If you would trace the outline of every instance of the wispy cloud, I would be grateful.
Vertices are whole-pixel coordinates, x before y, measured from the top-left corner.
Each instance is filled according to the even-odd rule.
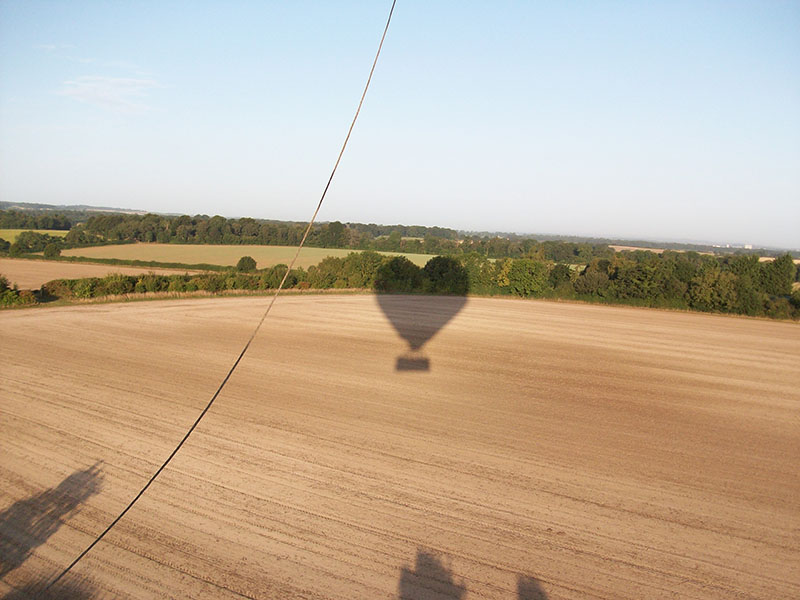
[[[62,49],[70,49],[75,47],[71,44],[37,44],[33,46],[34,48],[51,52]]]
[[[83,64],[90,64],[102,68],[122,70],[139,74],[146,74],[143,68],[136,64],[128,61],[108,60],[102,60],[95,58],[68,56],[63,56],[68,60]]]
[[[148,97],[149,91],[160,86],[155,80],[149,79],[123,78],[116,78],[100,76],[84,76],[71,80],[65,81],[62,88],[57,93],[106,110],[119,113],[138,113],[147,112],[154,109],[141,100]]]
[[[92,65],[93,68],[126,74],[143,79],[151,78],[152,75],[150,71],[133,62],[125,60],[110,60],[75,54],[76,46],[72,44],[49,44],[37,44],[32,47],[38,50],[43,51],[53,59],[78,63],[82,65]]]

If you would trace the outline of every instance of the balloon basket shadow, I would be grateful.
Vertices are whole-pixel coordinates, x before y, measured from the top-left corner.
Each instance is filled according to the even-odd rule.
[[[430,371],[430,365],[428,357],[410,354],[402,355],[397,358],[396,365],[396,371]]]

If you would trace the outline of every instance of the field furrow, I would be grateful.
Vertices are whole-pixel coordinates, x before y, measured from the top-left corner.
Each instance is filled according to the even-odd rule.
[[[796,468],[800,454],[800,328],[793,323],[625,308],[497,299],[469,299],[461,312],[450,315],[446,299],[414,296],[387,319],[372,295],[282,297],[215,406],[166,471],[111,533],[75,568],[73,577],[93,596],[127,598],[491,599],[800,598],[800,477]],[[0,381],[0,594],[44,581],[58,573],[116,516],[166,457],[216,389],[269,299],[249,297],[66,307],[0,313],[0,342],[5,350]],[[397,358],[410,350],[402,337],[426,320],[446,324],[422,347],[430,370],[397,371]]]

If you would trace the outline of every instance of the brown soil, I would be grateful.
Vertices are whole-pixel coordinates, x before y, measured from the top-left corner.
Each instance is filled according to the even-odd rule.
[[[111,265],[76,263],[19,259],[0,258],[0,273],[6,277],[10,283],[15,284],[21,289],[39,289],[43,283],[59,278],[72,279],[88,277],[103,277],[112,273],[121,273],[127,275],[137,275],[151,272],[159,274],[182,274],[188,272],[193,274],[200,272],[174,269],[139,267],[130,267]]]
[[[233,378],[193,437],[125,519],[74,570],[75,597],[154,598],[461,598],[535,599],[586,598],[800,598],[800,387],[800,326],[790,323],[615,307],[473,298],[448,322],[449,298],[411,297],[390,307],[391,324],[371,295],[281,297]],[[270,299],[242,298],[65,307],[0,313],[0,343],[4,349],[0,388],[0,594],[33,587],[66,566],[121,510],[172,449],[217,387]],[[397,357],[408,349],[396,331],[419,333],[425,322],[445,325],[422,349],[429,371],[396,371]]]

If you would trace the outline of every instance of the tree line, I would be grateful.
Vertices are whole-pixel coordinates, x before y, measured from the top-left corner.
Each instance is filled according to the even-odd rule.
[[[66,215],[58,213],[33,213],[28,211],[6,210],[0,210],[0,229],[35,229],[70,230],[75,222]]]
[[[643,251],[618,253],[609,259],[597,258],[581,269],[532,256],[492,260],[480,254],[432,257],[422,269],[403,256],[385,256],[372,251],[352,252],[345,258],[328,257],[315,266],[294,269],[288,274],[285,287],[300,289],[373,289],[379,292],[500,295],[562,299],[739,314],[786,319],[800,319],[800,290],[791,291],[800,274],[790,255],[786,254],[772,261],[760,262],[756,256],[729,256],[720,258],[696,253],[665,252],[658,254]],[[286,264],[258,270],[252,257],[243,257],[236,269],[195,275],[168,275],[144,274],[139,276],[111,275],[107,277],[51,281],[43,286],[40,296],[54,298],[87,298],[148,292],[194,292],[254,291],[275,289],[287,271]]]
[[[99,215],[91,217],[86,223],[73,226],[64,238],[31,231],[21,233],[13,245],[0,239],[0,251],[13,256],[42,252],[49,258],[57,257],[62,249],[107,244],[150,242],[184,244],[299,245],[306,225],[286,222],[261,222],[248,218],[227,220],[223,217],[187,216],[172,217],[149,214],[145,215]],[[477,236],[458,239],[456,231],[437,227],[368,225],[335,221],[314,226],[305,244],[314,247],[443,255],[466,255],[474,253],[490,258],[516,258],[534,256],[555,262],[585,263],[594,258],[610,258],[615,252],[606,245],[551,240],[542,242],[529,238],[485,238]],[[421,234],[414,237],[403,237],[407,233]]]
[[[249,218],[233,219],[208,215],[182,216],[123,213],[100,213],[68,210],[63,213],[0,210],[0,228],[31,228],[68,230],[68,236],[46,240],[46,244],[27,238],[14,244],[0,239],[0,249],[15,255],[42,251],[43,245],[54,244],[53,250],[103,244],[146,242],[189,244],[220,244],[297,245],[305,229],[305,223],[253,219]],[[584,263],[594,258],[607,258],[614,253],[608,246],[613,243],[653,248],[654,243],[577,237],[478,232],[461,235],[456,230],[439,227],[334,222],[314,225],[307,242],[308,246],[443,255],[457,255],[475,252],[491,258],[523,258],[542,246],[545,259],[557,262]],[[709,246],[666,243],[658,243],[661,248],[720,252]],[[758,253],[733,250],[740,253]]]

